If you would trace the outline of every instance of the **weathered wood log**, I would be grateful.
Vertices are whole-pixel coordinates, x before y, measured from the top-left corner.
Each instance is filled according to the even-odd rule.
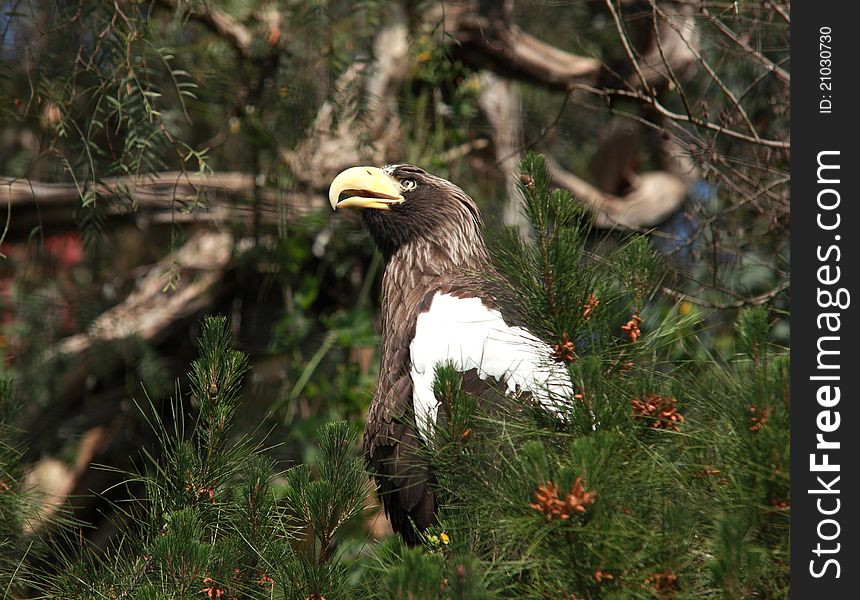
[[[174,254],[166,256],[149,270],[126,299],[97,317],[85,332],[64,339],[49,351],[47,358],[77,359],[96,343],[109,343],[135,336],[151,344],[161,341],[174,323],[199,313],[213,302],[217,288],[232,260],[234,238],[230,233],[198,230]],[[177,278],[171,290],[166,287],[167,273],[173,269]]]
[[[586,181],[564,169],[552,157],[547,157],[546,161],[549,172],[556,184],[572,192],[577,200],[585,204],[595,216],[595,226],[599,228],[622,228],[639,230],[657,225],[665,220],[680,208],[687,196],[687,185],[679,176],[663,171],[648,172],[632,176],[631,189],[623,197],[603,192]]]
[[[154,222],[172,221],[226,223],[263,223],[272,224],[301,217],[326,207],[327,203],[323,192],[295,190],[281,190],[264,186],[260,176],[252,173],[228,172],[207,174],[170,171],[138,177],[114,177],[78,185],[71,183],[48,183],[20,178],[0,177],[0,212],[9,210],[9,231],[26,231],[33,227],[51,224],[75,225],[75,208],[81,207],[81,198],[93,191],[97,196],[97,200],[107,216],[133,215]]]
[[[497,164],[505,176],[506,199],[503,212],[503,222],[525,233],[529,230],[529,225],[522,210],[522,202],[517,183],[517,171],[524,143],[523,128],[522,103],[515,82],[501,78],[491,72],[485,72],[481,78],[481,92],[479,98],[479,104],[492,128],[493,145]]]

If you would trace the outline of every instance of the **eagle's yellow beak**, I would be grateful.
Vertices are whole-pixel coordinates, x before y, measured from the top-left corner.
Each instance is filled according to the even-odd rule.
[[[347,169],[337,175],[331,184],[329,192],[330,203],[333,209],[345,207],[389,210],[391,205],[402,203],[404,199],[400,192],[399,182],[381,169],[376,167],[361,166]]]

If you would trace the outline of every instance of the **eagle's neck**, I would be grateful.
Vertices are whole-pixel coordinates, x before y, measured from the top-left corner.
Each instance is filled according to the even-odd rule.
[[[388,258],[383,280],[383,297],[388,307],[408,300],[421,301],[414,295],[426,293],[438,282],[458,278],[464,275],[485,272],[491,266],[486,247],[483,242],[467,244],[451,243],[444,244],[424,239],[418,239],[402,246],[392,253]]]

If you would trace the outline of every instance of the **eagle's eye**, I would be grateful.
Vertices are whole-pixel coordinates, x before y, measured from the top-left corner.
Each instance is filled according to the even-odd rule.
[[[403,191],[409,191],[415,188],[417,185],[416,181],[412,179],[404,179],[400,181],[400,186]]]

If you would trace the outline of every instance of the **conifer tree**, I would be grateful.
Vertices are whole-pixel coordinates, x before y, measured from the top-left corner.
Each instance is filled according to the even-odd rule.
[[[0,387],[0,535],[0,583],[9,597],[120,598],[284,598],[306,600],[345,598],[425,599],[544,598],[586,599],[785,598],[788,590],[789,452],[788,354],[769,343],[769,312],[759,305],[738,313],[735,354],[706,358],[691,349],[700,324],[658,295],[662,268],[646,237],[630,236],[615,247],[592,238],[586,217],[564,192],[553,190],[542,157],[529,154],[522,163],[521,189],[532,235],[503,231],[491,245],[500,276],[492,285],[521,321],[553,346],[549,359],[567,366],[575,392],[554,415],[524,398],[488,407],[463,392],[459,374],[439,364],[434,391],[443,408],[425,452],[436,478],[440,523],[425,534],[421,545],[408,549],[397,536],[373,543],[357,523],[366,510],[371,484],[357,450],[356,428],[338,421],[320,429],[316,461],[280,471],[262,441],[232,429],[248,358],[233,348],[225,318],[206,318],[199,342],[199,356],[189,370],[190,394],[179,391],[165,407],[140,403],[158,443],[142,450],[139,468],[125,475],[130,501],[117,506],[118,537],[105,553],[86,548],[60,551],[24,530],[31,507],[20,485],[19,448],[9,424],[16,406],[10,385]],[[73,538],[75,529],[59,523],[53,530]]]
[[[364,511],[369,482],[357,453],[355,429],[343,422],[332,422],[319,431],[319,459],[313,468],[304,464],[279,473],[262,445],[253,442],[249,434],[235,435],[231,430],[248,364],[245,354],[232,349],[226,318],[206,318],[199,342],[199,355],[189,374],[194,411],[188,410],[179,392],[164,417],[151,403],[143,409],[158,438],[159,447],[144,452],[139,472],[127,474],[126,484],[132,493],[142,487],[142,493],[127,506],[118,506],[124,516],[117,524],[121,535],[105,555],[87,551],[65,557],[57,572],[43,574],[41,590],[51,597],[78,598],[349,598],[353,585],[348,577],[340,544],[343,534]]]
[[[521,189],[533,235],[525,240],[514,231],[501,235],[494,245],[495,263],[510,284],[498,283],[508,303],[517,303],[522,321],[554,345],[552,360],[567,363],[575,390],[560,419],[526,403],[487,410],[461,391],[458,374],[444,367],[438,369],[436,390],[447,419],[440,419],[427,458],[434,466],[441,501],[440,526],[426,536],[424,554],[407,549],[382,555],[388,567],[384,597],[482,597],[488,593],[517,598],[784,598],[788,588],[788,355],[768,345],[768,311],[761,306],[741,311],[737,325],[737,353],[728,359],[670,361],[685,344],[696,344],[681,333],[695,330],[696,324],[658,296],[661,266],[646,237],[632,236],[600,260],[589,251],[587,222],[565,191],[552,190],[542,157],[529,154],[522,163]],[[472,586],[468,595],[456,595],[451,583],[466,578]],[[433,594],[427,592],[434,577],[438,583]]]
[[[13,425],[20,410],[21,405],[12,382],[7,379],[0,379],[0,588],[4,596],[16,593],[23,589],[30,577],[28,555],[32,550],[32,540],[25,532],[28,516],[34,515],[35,507],[23,490],[21,457],[23,450],[20,433]]]

